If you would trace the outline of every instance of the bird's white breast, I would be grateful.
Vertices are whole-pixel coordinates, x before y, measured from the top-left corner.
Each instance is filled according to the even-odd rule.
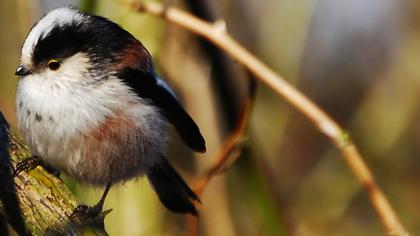
[[[136,175],[153,159],[152,155],[158,155],[162,152],[165,141],[164,135],[166,122],[154,106],[149,105],[139,99],[128,88],[115,78],[108,79],[102,83],[91,84],[77,83],[60,78],[48,78],[43,75],[32,75],[20,80],[18,87],[16,103],[19,125],[23,131],[26,140],[33,154],[38,156],[48,164],[57,169],[68,173],[81,180],[92,178],[88,182],[99,185],[106,184],[102,181],[114,178],[114,183],[134,176],[123,176],[127,169],[120,169],[109,170],[114,177],[107,176],[106,170],[102,170],[89,176],[93,168],[103,164],[101,160],[120,158],[133,168],[131,175]],[[111,120],[124,120],[129,125],[123,127]],[[99,137],[95,130],[105,125],[104,131],[98,132],[105,137]],[[106,122],[113,122],[116,124],[106,126]],[[89,153],[93,153],[93,157],[89,157]],[[96,160],[92,158],[106,158]],[[92,151],[86,150],[88,146]],[[92,134],[97,134],[92,139]]]

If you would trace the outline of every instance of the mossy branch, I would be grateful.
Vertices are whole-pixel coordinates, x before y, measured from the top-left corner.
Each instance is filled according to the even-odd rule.
[[[103,225],[103,221],[104,215],[94,221],[84,222],[78,222],[74,220],[69,220],[71,215],[78,203],[75,197],[69,190],[61,179],[49,173],[41,167],[37,167],[27,173],[22,171],[17,177],[12,178],[12,173],[17,163],[31,156],[27,147],[14,131],[9,126],[0,111],[0,202],[0,219],[4,219],[20,235],[83,235],[87,230],[91,231],[95,235],[106,235]],[[4,232],[0,232],[3,236]]]

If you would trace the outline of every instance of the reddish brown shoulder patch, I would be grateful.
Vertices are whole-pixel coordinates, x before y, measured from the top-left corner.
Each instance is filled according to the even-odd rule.
[[[150,67],[150,63],[152,63],[151,57],[149,53],[145,47],[139,42],[137,41],[133,41],[133,42],[127,45],[124,51],[121,55],[116,66],[117,69],[131,68],[146,69]]]

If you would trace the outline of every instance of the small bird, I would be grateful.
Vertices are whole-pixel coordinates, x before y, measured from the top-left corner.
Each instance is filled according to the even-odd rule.
[[[163,205],[173,212],[198,215],[193,202],[200,200],[165,158],[165,148],[168,138],[166,130],[169,122],[173,125],[184,142],[195,151],[202,152],[206,150],[205,141],[197,125],[180,104],[171,88],[156,74],[151,56],[139,40],[115,23],[103,17],[84,13],[73,7],[66,6],[53,10],[42,17],[32,28],[22,46],[20,64],[15,73],[20,79],[18,84],[16,100],[18,122],[33,156],[18,164],[16,173],[40,164],[51,170],[66,173],[80,182],[99,187],[107,186],[100,201],[93,207],[80,206],[75,211],[87,211],[99,214],[102,210],[106,196],[111,186],[138,177],[146,175]]]

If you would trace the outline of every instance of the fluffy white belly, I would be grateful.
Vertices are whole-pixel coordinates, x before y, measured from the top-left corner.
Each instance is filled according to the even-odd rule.
[[[33,79],[20,81],[17,94],[17,106],[19,125],[24,133],[25,139],[33,154],[39,157],[49,165],[74,177],[80,181],[96,185],[104,185],[123,181],[143,174],[146,169],[162,154],[166,142],[165,139],[166,121],[155,107],[136,98],[124,85],[117,83],[110,87],[111,80],[106,87],[88,89],[83,86],[75,87],[71,84],[56,83],[49,81],[42,83]],[[120,91],[126,91],[123,95]]]

